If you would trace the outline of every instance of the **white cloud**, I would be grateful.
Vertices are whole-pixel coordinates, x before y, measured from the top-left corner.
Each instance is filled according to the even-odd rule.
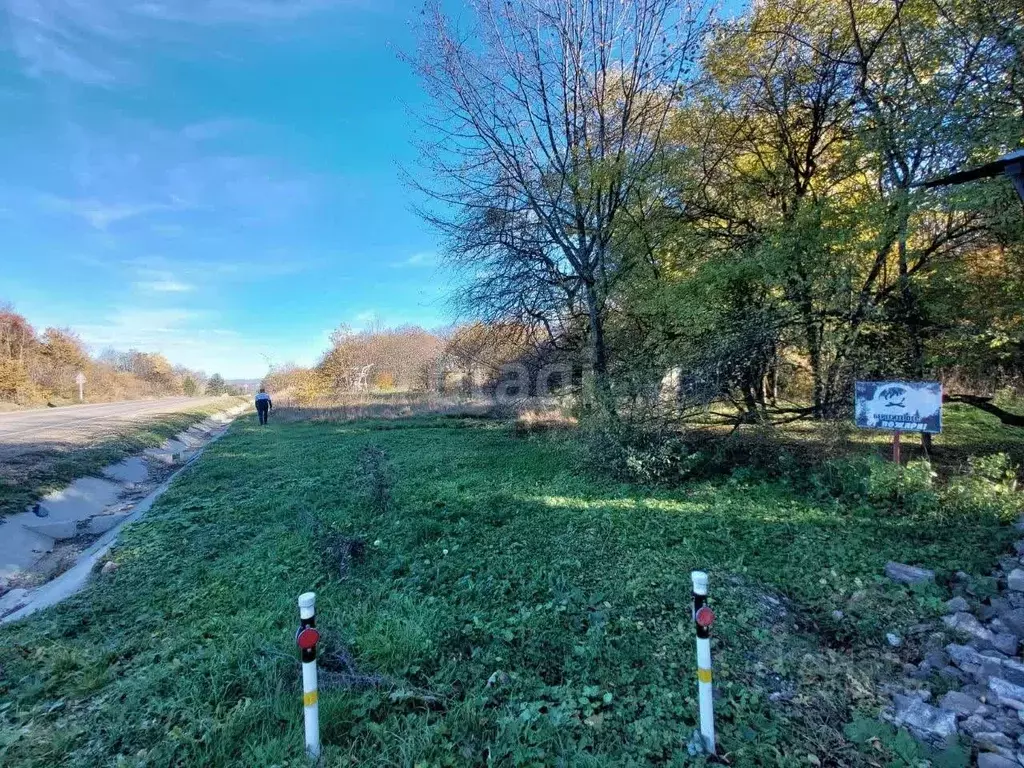
[[[165,279],[163,280],[134,282],[134,286],[140,290],[157,293],[186,293],[195,290],[195,286],[172,279]]]
[[[215,312],[186,308],[171,308],[155,309],[138,306],[124,306],[115,309],[91,323],[73,323],[75,329],[95,353],[110,346],[122,350],[132,348],[147,352],[159,352],[173,362],[212,373],[218,372],[227,377],[241,377],[257,375],[266,367],[257,351],[251,349],[250,341],[238,332],[221,327]]]
[[[222,25],[272,25],[300,19],[336,7],[369,4],[363,0],[149,0],[6,0],[6,7],[12,47],[27,73],[34,77],[59,76],[85,85],[110,87],[124,80],[137,79],[139,67],[132,62],[156,42],[181,43],[178,27]]]
[[[127,220],[159,211],[175,210],[176,206],[172,203],[109,203],[94,199],[73,199],[48,195],[41,198],[44,206],[57,211],[67,212],[82,219],[95,229],[105,232],[111,224]]]
[[[392,264],[392,266],[397,268],[410,267],[429,267],[437,265],[437,254],[433,252],[418,252],[406,259]]]
[[[242,123],[225,118],[170,131],[143,121],[117,120],[99,129],[78,123],[68,125],[69,143],[52,147],[53,162],[67,166],[75,188],[68,193],[35,195],[36,202],[45,212],[69,214],[103,232],[120,223],[156,216],[149,228],[161,227],[161,235],[182,236],[190,219],[176,215],[189,214],[231,231],[243,226],[262,226],[287,219],[309,207],[321,193],[323,185],[318,175],[290,171],[272,158],[255,155],[236,155],[211,152],[207,140]]]
[[[186,139],[197,142],[209,141],[217,139],[238,131],[245,125],[245,121],[226,118],[219,118],[190,124],[182,128],[182,134]]]

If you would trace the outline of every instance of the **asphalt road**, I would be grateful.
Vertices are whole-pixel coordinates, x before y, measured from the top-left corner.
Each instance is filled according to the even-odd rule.
[[[128,422],[189,409],[221,398],[200,398],[175,397],[161,399],[50,408],[0,413],[0,448],[10,449],[19,447],[29,449],[34,444],[75,443],[87,443],[93,437],[98,437]],[[225,399],[225,407],[234,402]]]

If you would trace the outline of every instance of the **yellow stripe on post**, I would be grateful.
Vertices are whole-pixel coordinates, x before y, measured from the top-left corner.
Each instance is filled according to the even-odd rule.
[[[314,690],[314,691],[304,693],[303,698],[303,703],[305,707],[309,707],[317,704],[318,700],[318,691]]]
[[[712,683],[712,670],[710,669],[698,668],[698,679],[700,683]]]

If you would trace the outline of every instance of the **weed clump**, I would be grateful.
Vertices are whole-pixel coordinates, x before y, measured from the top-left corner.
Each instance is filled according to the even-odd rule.
[[[391,491],[393,486],[394,480],[388,452],[380,446],[370,444],[363,447],[359,454],[356,465],[356,471],[357,483],[368,501],[370,508],[375,512],[382,515],[387,513],[391,507],[392,499]]]
[[[365,555],[366,543],[362,538],[349,536],[339,533],[324,523],[314,511],[307,509],[301,512],[299,518],[299,529],[310,538],[325,568],[335,574],[341,581],[349,575],[353,564],[361,561]]]
[[[1017,490],[1017,471],[1007,454],[1000,453],[987,456],[971,457],[964,472],[954,476],[944,485],[936,482],[937,475],[930,462],[923,460],[912,461],[901,466],[876,456],[835,459],[826,462],[810,476],[811,490],[819,497],[830,497],[867,505],[883,511],[904,511],[916,514],[988,518],[1005,523],[1013,521],[1021,512],[1021,500]]]

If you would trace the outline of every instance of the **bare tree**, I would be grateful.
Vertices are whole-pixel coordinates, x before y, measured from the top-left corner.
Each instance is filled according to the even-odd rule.
[[[554,333],[578,316],[587,323],[589,356],[599,401],[611,408],[605,326],[609,297],[626,266],[614,243],[630,229],[630,207],[641,205],[660,163],[663,130],[689,76],[708,17],[704,9],[676,0],[471,0],[474,22],[470,29],[459,28],[434,0],[425,5],[422,44],[412,62],[433,102],[424,120],[427,136],[421,147],[430,179],[415,184],[434,202],[423,213],[446,237],[448,259],[473,274],[473,286],[466,295],[479,313],[507,321],[529,321]]]

